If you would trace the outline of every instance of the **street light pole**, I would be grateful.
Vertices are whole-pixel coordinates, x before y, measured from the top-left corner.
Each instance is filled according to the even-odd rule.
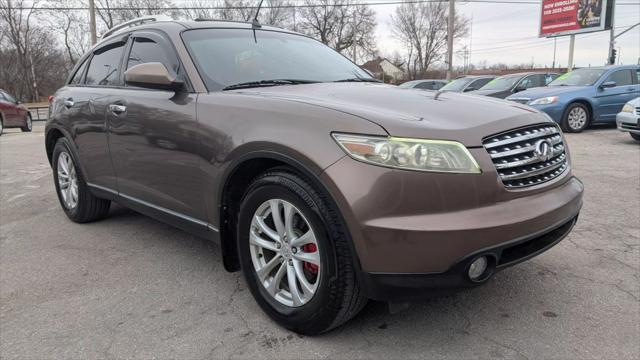
[[[456,0],[449,0],[449,14],[448,18],[447,41],[447,48],[448,54],[447,52],[448,67],[446,77],[447,81],[450,81],[452,79],[453,63],[452,65],[453,57],[453,42],[454,20],[455,16],[454,1]]]
[[[89,0],[89,5],[90,25],[91,41],[92,45],[95,45],[97,41],[96,27],[95,10],[95,5],[94,0]]]

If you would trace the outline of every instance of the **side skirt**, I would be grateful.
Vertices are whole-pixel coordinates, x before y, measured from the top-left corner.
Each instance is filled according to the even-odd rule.
[[[153,204],[137,198],[129,196],[125,194],[121,194],[114,190],[91,183],[87,183],[92,192],[95,196],[117,202],[123,206],[160,221],[205,239],[213,241],[220,244],[220,236],[218,228],[209,223],[197,219]]]

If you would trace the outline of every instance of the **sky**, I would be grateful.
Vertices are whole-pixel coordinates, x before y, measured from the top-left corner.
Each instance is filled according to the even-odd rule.
[[[478,65],[481,61],[486,61],[488,65],[499,63],[513,64],[532,63],[542,66],[551,66],[553,62],[554,39],[538,38],[538,29],[540,18],[540,4],[514,4],[466,3],[456,0],[456,12],[472,19],[472,29],[469,36],[456,42],[453,51],[457,51],[466,45],[471,47],[471,63]],[[576,35],[574,51],[574,64],[579,67],[604,65],[608,54],[609,31]],[[391,55],[395,50],[403,54],[404,48],[392,35],[390,25],[390,16],[398,5],[375,5],[378,25],[376,32],[380,52],[384,55]],[[640,60],[640,25],[619,37],[616,41],[621,64],[637,64]],[[634,5],[617,5],[614,13],[615,19],[616,34],[631,25],[640,22],[640,0],[616,0],[621,3],[630,3]],[[556,65],[567,66],[569,51],[569,36],[557,37]],[[463,64],[462,57],[454,57],[454,66]],[[367,0],[372,3],[386,0]]]

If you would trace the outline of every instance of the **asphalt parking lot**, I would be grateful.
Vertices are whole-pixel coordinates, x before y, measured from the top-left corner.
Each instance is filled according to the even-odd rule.
[[[239,273],[225,273],[215,245],[115,205],[108,220],[82,226],[69,221],[59,207],[45,153],[42,123],[36,125],[33,133],[27,134],[11,129],[0,137],[0,357],[34,359],[57,358],[261,358],[284,359],[329,358],[487,358],[638,359],[640,355],[640,148],[629,136],[609,127],[566,136],[572,152],[574,173],[583,180],[586,189],[585,204],[578,223],[572,234],[553,249],[534,259],[497,274],[487,285],[473,290],[418,303],[401,313],[390,315],[384,303],[370,303],[358,317],[340,329],[318,337],[302,337],[278,327],[262,313],[248,291]]]

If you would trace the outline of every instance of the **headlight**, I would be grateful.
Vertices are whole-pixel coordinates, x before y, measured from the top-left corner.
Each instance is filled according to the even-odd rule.
[[[544,105],[551,104],[557,102],[558,98],[558,96],[553,96],[549,97],[545,97],[536,99],[529,103],[529,105]]]
[[[332,135],[337,142],[352,158],[375,165],[410,170],[435,172],[466,173],[477,174],[481,173],[479,166],[466,147],[460,143],[454,141],[417,139],[390,137],[380,137],[333,133]]]
[[[629,103],[628,103],[624,105],[621,111],[621,112],[625,112],[632,113],[634,112],[634,110],[633,106]]]

